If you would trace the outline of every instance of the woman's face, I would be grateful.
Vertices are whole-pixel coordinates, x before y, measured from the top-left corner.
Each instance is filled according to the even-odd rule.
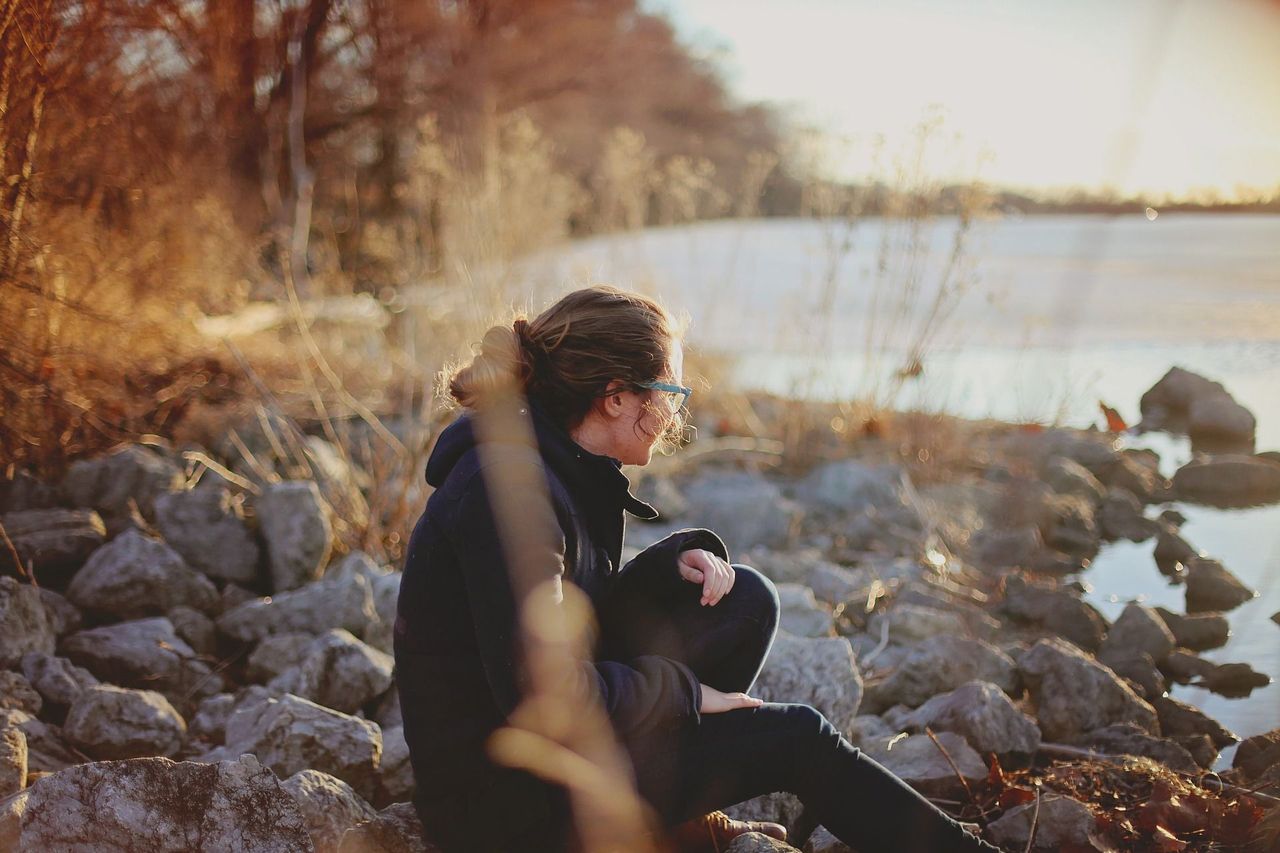
[[[623,392],[620,415],[610,419],[611,427],[610,431],[614,452],[608,453],[626,464],[645,465],[651,460],[653,449],[675,415],[668,402],[668,395],[662,391],[647,389],[638,389]],[[667,367],[658,380],[682,386],[683,351],[679,341],[673,343]]]

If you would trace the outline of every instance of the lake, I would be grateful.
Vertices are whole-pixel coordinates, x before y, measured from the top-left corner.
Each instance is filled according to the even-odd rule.
[[[981,221],[966,232],[961,252],[953,252],[959,224],[947,217],[913,227],[872,219],[853,224],[792,220],[723,221],[594,238],[570,244],[530,260],[524,279],[540,292],[605,281],[651,293],[689,318],[689,347],[733,356],[735,385],[821,399],[874,395],[887,404],[966,416],[1083,426],[1100,422],[1098,402],[1105,402],[1136,423],[1139,396],[1175,364],[1219,380],[1258,417],[1258,449],[1280,449],[1280,215],[1045,216]],[[1200,706],[1243,737],[1280,727],[1280,628],[1268,618],[1280,608],[1280,506],[1229,511],[1177,504],[1188,519],[1183,532],[1192,544],[1220,560],[1261,595],[1231,613],[1232,635],[1226,647],[1205,654],[1215,662],[1245,661],[1274,678],[1246,699],[1226,699],[1197,688],[1176,686],[1172,694]],[[1084,579],[1092,588],[1089,599],[1112,619],[1129,599],[1182,611],[1183,591],[1159,574],[1151,557],[1153,542],[1106,545]],[[1156,434],[1126,440],[1160,451],[1167,474],[1191,457],[1187,440]],[[923,368],[916,379],[895,378],[915,355]]]

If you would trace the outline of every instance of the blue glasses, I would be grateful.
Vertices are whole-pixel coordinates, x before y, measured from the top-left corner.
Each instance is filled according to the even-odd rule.
[[[685,404],[694,389],[673,384],[655,381],[635,383],[636,387],[660,391],[672,412],[678,412]]]

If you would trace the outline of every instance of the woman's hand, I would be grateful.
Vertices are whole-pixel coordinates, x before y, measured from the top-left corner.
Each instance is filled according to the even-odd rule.
[[[681,553],[678,559],[678,569],[682,578],[690,582],[703,584],[703,590],[700,603],[704,606],[714,606],[732,587],[736,578],[735,572],[732,566],[715,554],[704,549],[690,549]]]
[[[706,685],[701,684],[702,698],[700,713],[717,713],[742,708],[758,707],[763,704],[763,700],[740,692],[730,693],[724,693]]]

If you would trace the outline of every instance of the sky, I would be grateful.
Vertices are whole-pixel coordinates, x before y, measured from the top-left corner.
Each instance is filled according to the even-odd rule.
[[[980,178],[1004,186],[1040,190],[1078,186],[1181,196],[1211,189],[1230,199],[1243,187],[1258,187],[1270,194],[1280,187],[1280,0],[651,0],[646,5],[671,17],[685,42],[717,63],[738,99],[779,104],[801,125],[821,127],[833,140],[824,158],[840,176],[855,179],[882,173],[893,157],[909,149],[913,129],[928,115],[940,116],[942,124],[929,148],[934,170],[956,179]]]

